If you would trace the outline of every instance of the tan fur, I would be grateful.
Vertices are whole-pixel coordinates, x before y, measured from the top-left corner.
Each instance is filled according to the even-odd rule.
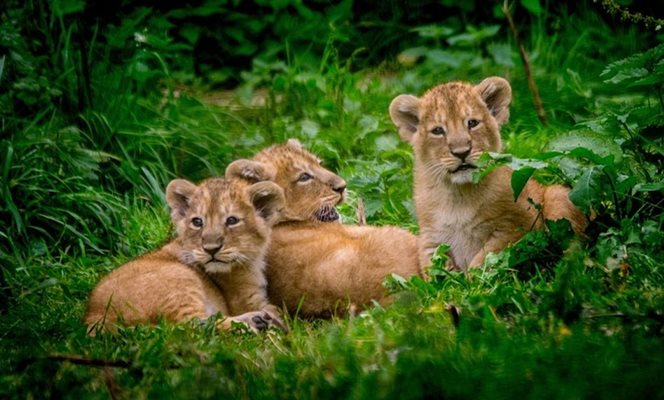
[[[568,219],[576,232],[582,232],[586,225],[586,217],[568,200],[569,189],[559,185],[545,187],[531,179],[515,203],[510,184],[512,171],[506,167],[496,169],[477,184],[472,183],[472,172],[479,157],[483,152],[498,152],[502,150],[499,126],[508,120],[512,89],[507,81],[498,77],[490,77],[475,86],[467,83],[455,82],[439,85],[429,90],[420,98],[409,95],[399,95],[390,104],[390,114],[402,138],[413,146],[415,155],[414,178],[414,197],[420,231],[420,262],[422,266],[429,265],[432,254],[441,243],[450,244],[451,267],[463,270],[481,265],[489,252],[498,252],[517,240],[530,230],[543,227],[543,219]],[[530,202],[541,205],[541,214]]]
[[[259,153],[251,160],[238,160],[227,168],[227,176],[243,176],[252,179],[271,179],[284,190],[285,204],[281,222],[274,226],[267,258],[268,295],[271,302],[277,305],[285,305],[291,314],[297,311],[301,317],[325,317],[346,312],[350,306],[362,308],[375,301],[386,305],[391,300],[382,285],[385,277],[392,273],[407,277],[420,274],[417,252],[417,237],[398,227],[350,226],[339,223],[335,206],[342,201],[345,185],[343,179],[322,167],[318,159],[306,150],[297,141],[291,140],[287,144],[273,146]],[[313,177],[305,181],[300,180],[304,173]]]
[[[272,182],[262,182],[250,185],[240,179],[232,181],[220,178],[211,178],[198,185],[179,179],[172,181],[168,186],[166,195],[177,232],[177,238],[155,252],[142,256],[119,267],[103,278],[91,293],[84,320],[93,332],[95,328],[112,329],[119,323],[130,325],[155,322],[161,318],[175,322],[181,322],[193,319],[206,319],[220,312],[228,317],[219,326],[227,329],[232,321],[244,322],[254,330],[263,329],[272,323],[280,325],[275,308],[267,301],[263,259],[269,243],[270,227],[283,204],[283,191]]]

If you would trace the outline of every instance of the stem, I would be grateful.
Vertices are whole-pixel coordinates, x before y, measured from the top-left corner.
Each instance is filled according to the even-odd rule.
[[[508,0],[505,0],[503,4],[502,10],[507,19],[509,25],[519,50],[519,52],[524,68],[528,83],[529,89],[532,95],[537,114],[540,121],[543,125],[547,125],[547,118],[538,89],[531,72],[529,60],[522,41],[518,33],[516,26],[509,10]]]
[[[634,13],[625,7],[621,6],[612,0],[602,0],[601,4],[607,13],[613,16],[615,15],[619,16],[621,20],[628,20],[634,23],[639,23],[643,24],[648,28],[654,27],[656,31],[658,27],[664,25],[664,19],[659,18],[648,15],[644,15],[639,12]]]
[[[614,180],[613,182],[612,176],[604,169],[606,168],[601,168],[602,171],[607,178],[608,178],[611,189],[611,192],[615,207],[617,216],[620,221],[622,221],[623,217],[619,207],[617,195]]]

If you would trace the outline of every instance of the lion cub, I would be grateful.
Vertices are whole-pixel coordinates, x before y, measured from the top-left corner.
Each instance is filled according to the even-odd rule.
[[[119,267],[103,278],[91,293],[84,320],[93,334],[96,328],[111,329],[118,323],[129,325],[141,323],[153,323],[162,318],[175,322],[197,319],[203,320],[220,312],[229,317],[222,321],[219,327],[226,330],[233,321],[245,323],[254,331],[263,330],[273,324],[284,329],[276,313],[276,308],[267,301],[263,259],[267,249],[271,226],[275,221],[283,204],[283,191],[271,181],[247,185],[245,181],[211,178],[197,185],[182,179],[172,180],[165,191],[178,236],[159,250],[142,256]]]
[[[238,176],[254,181],[269,179],[275,182],[284,190],[285,204],[281,214],[281,222],[274,226],[267,258],[268,297],[276,305],[285,305],[290,313],[298,312],[303,317],[328,317],[346,312],[349,306],[361,308],[375,301],[385,305],[391,300],[382,284],[385,277],[393,273],[406,277],[420,274],[417,252],[417,238],[407,231],[396,227],[352,226],[341,224],[335,206],[343,200],[346,185],[343,179],[321,166],[319,160],[292,138],[286,144],[272,146],[260,152],[251,160],[239,160],[229,165],[226,176]]]
[[[500,152],[502,147],[499,126],[508,120],[512,89],[507,81],[499,77],[489,77],[476,86],[461,82],[446,83],[430,89],[420,98],[410,95],[400,95],[393,100],[389,108],[391,119],[398,128],[401,138],[411,144],[415,154],[414,177],[414,198],[420,230],[420,261],[422,266],[429,265],[434,250],[442,243],[450,244],[451,267],[462,270],[481,265],[488,253],[501,251],[509,244],[515,242],[531,229],[542,227],[544,219],[568,219],[576,233],[584,232],[587,222],[585,216],[568,199],[569,189],[559,185],[545,187],[531,179],[515,203],[510,183],[512,170],[506,167],[496,169],[477,184],[472,182],[472,173],[476,166],[476,161],[483,152]],[[541,213],[532,203],[541,206]]]

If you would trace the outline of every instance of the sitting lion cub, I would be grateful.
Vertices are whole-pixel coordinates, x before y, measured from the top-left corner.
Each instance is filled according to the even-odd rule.
[[[286,144],[272,146],[259,153],[251,160],[239,160],[229,165],[226,171],[227,177],[242,177],[251,181],[269,179],[275,182],[284,190],[285,204],[281,214],[281,222],[274,226],[267,258],[268,297],[273,304],[285,306],[291,314],[297,312],[304,317],[328,317],[346,312],[349,306],[361,308],[375,301],[386,305],[391,299],[382,284],[386,276],[394,273],[406,277],[420,274],[417,252],[417,238],[408,231],[395,227],[357,226],[341,225],[335,206],[343,200],[346,185],[343,179],[321,166],[319,160],[292,138]]]
[[[175,322],[197,319],[203,320],[220,312],[228,317],[217,326],[222,329],[230,328],[232,321],[243,322],[255,331],[266,329],[272,324],[284,328],[276,313],[276,308],[267,302],[263,259],[267,249],[270,230],[283,204],[283,191],[272,182],[260,182],[250,186],[240,180],[231,181],[221,178],[211,178],[197,185],[182,179],[173,180],[167,187],[166,196],[178,236],[159,250],[142,256],[119,267],[103,278],[91,293],[84,321],[88,324],[91,334],[96,329],[113,329],[115,324],[155,323],[160,317]]]
[[[483,152],[501,152],[500,126],[508,120],[512,89],[506,80],[498,77],[489,77],[476,86],[461,82],[446,83],[430,89],[420,98],[409,95],[400,95],[393,100],[389,108],[390,116],[399,129],[400,137],[412,145],[415,155],[414,178],[414,198],[420,230],[420,261],[422,266],[429,265],[434,250],[442,243],[449,244],[452,267],[462,270],[481,265],[489,252],[497,252],[516,241],[532,228],[541,228],[544,219],[568,219],[576,233],[583,232],[587,223],[586,218],[568,199],[569,189],[556,185],[545,187],[533,180],[528,182],[515,203],[510,184],[512,170],[506,167],[496,169],[477,184],[472,182],[472,173],[476,166],[476,161]],[[541,206],[541,214],[531,201]]]

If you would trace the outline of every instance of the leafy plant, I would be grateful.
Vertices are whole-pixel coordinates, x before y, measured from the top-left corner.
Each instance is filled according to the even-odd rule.
[[[0,397],[189,397],[287,398],[365,398],[662,397],[664,315],[661,192],[661,49],[652,33],[611,23],[586,5],[521,1],[514,17],[521,26],[551,125],[544,129],[537,121],[501,17],[479,2],[424,1],[419,8],[401,2],[283,2],[104,3],[61,0],[57,2],[9,2],[0,19],[0,102],[3,134],[0,140],[0,264]],[[418,93],[440,82],[455,79],[478,80],[490,74],[507,76],[513,87],[512,121],[503,128],[504,143],[512,155],[485,155],[486,169],[506,164],[515,170],[513,188],[517,194],[528,178],[570,184],[574,200],[594,217],[584,240],[573,237],[566,222],[549,223],[466,274],[445,271],[445,247],[440,248],[426,279],[393,277],[386,282],[396,301],[388,307],[375,306],[353,318],[324,321],[289,320],[290,334],[218,334],[211,324],[161,324],[120,330],[116,335],[87,336],[80,320],[88,294],[99,277],[130,258],[159,246],[172,234],[161,194],[167,181],[176,175],[196,179],[220,174],[229,161],[290,137],[297,137],[349,182],[349,202],[341,212],[351,222],[362,199],[369,224],[395,224],[416,231],[411,198],[412,152],[399,138],[385,111],[396,93]],[[402,50],[419,47],[452,52],[461,60],[458,68],[428,60],[404,68],[390,62]],[[79,84],[89,82],[91,102],[78,102]],[[225,87],[238,80],[244,85],[236,91],[209,91],[210,87]],[[92,60],[89,81],[83,76],[85,54]],[[11,86],[24,79],[37,82],[35,89]],[[221,51],[206,55],[210,41]],[[64,98],[73,95],[74,107],[65,106]]]

